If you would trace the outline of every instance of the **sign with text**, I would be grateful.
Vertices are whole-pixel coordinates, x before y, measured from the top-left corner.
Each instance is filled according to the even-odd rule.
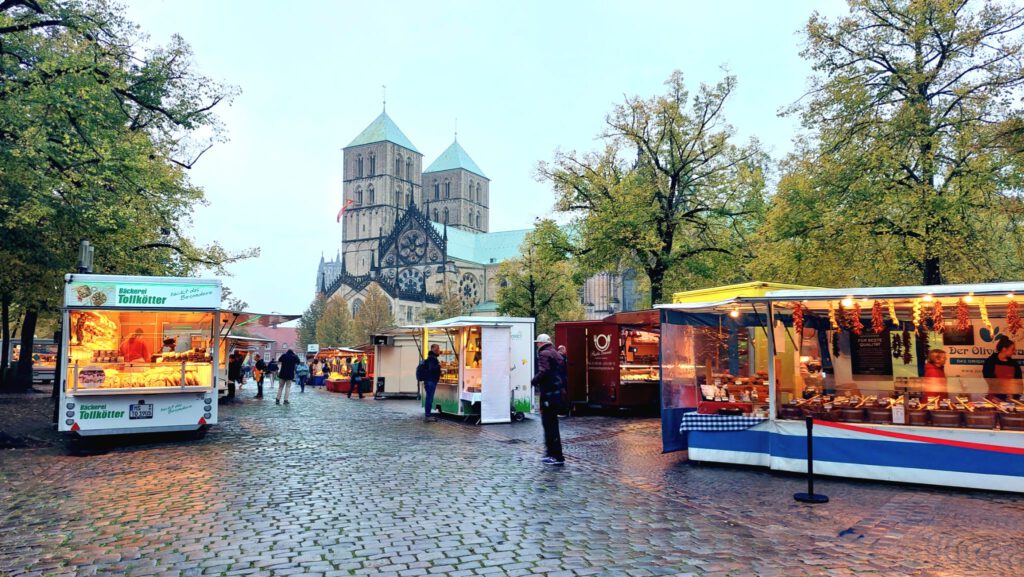
[[[81,280],[75,279],[65,285],[65,306],[96,308],[150,308],[183,309],[218,309],[221,303],[221,288],[219,282],[213,281],[208,284],[192,283],[160,283],[157,278],[149,282],[116,282]]]
[[[893,372],[890,339],[890,333],[887,329],[879,335],[867,329],[860,335],[850,335],[852,375],[880,376],[884,375],[891,376]]]

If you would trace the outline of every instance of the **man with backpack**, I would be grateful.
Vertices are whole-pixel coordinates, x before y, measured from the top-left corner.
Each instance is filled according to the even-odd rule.
[[[269,377],[270,381],[270,385],[273,389],[275,383],[278,379],[279,366],[278,362],[272,356],[266,368],[266,372]]]
[[[351,363],[350,376],[350,388],[348,394],[348,398],[352,397],[353,389],[357,390],[359,398],[363,400],[363,393],[361,389],[362,380],[366,373],[365,364],[360,358],[356,358],[355,362]]]
[[[433,408],[433,400],[437,384],[440,378],[441,370],[439,361],[440,347],[437,343],[431,346],[426,359],[421,360],[416,370],[416,380],[424,383],[425,396],[424,409],[425,411],[424,420],[429,421],[434,419],[431,415]]]
[[[565,464],[559,432],[558,413],[562,411],[564,403],[562,378],[565,373],[565,359],[554,347],[548,334],[540,334],[535,341],[538,347],[538,370],[531,382],[540,392],[540,410],[546,448],[546,456],[543,460],[543,464],[560,466]]]

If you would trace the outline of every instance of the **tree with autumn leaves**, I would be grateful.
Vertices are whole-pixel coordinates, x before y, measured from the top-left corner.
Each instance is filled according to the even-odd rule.
[[[58,308],[64,273],[74,271],[80,239],[89,239],[96,248],[95,273],[187,275],[204,268],[222,271],[226,263],[257,254],[256,250],[233,253],[216,244],[200,247],[187,234],[193,207],[204,202],[203,190],[190,183],[186,172],[224,134],[213,110],[233,97],[237,90],[204,77],[195,71],[189,46],[178,36],[162,47],[146,49],[140,31],[124,18],[120,7],[98,0],[8,0],[0,3],[0,236],[0,300],[4,367],[11,323],[21,324],[22,350],[31,350],[36,320]],[[18,368],[17,387],[28,387],[31,378],[30,355],[23,355]]]

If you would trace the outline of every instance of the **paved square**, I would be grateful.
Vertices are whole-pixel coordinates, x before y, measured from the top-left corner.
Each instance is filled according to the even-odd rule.
[[[541,465],[541,437],[538,422],[478,427],[449,422],[423,423],[415,402],[360,400],[309,388],[286,407],[252,399],[247,386],[242,404],[222,408],[222,422],[203,439],[123,444],[91,456],[70,456],[38,427],[26,448],[0,450],[0,575],[316,575],[454,575],[638,576],[657,575],[1021,575],[1024,571],[1024,496],[830,480],[819,483],[832,503],[814,507],[793,502],[791,494],[804,488],[801,479],[754,470],[687,464],[683,454],[661,455],[658,420],[578,417],[562,420],[569,465],[561,469]],[[25,414],[44,416],[46,400],[14,401],[0,400],[0,431],[19,416],[18,426],[27,427]]]

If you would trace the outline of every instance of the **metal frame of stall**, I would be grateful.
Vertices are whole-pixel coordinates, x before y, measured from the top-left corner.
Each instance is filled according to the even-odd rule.
[[[850,423],[815,419],[815,472],[826,475],[943,486],[1024,492],[1024,432],[899,424]],[[791,315],[779,315],[777,310],[792,302],[819,303],[866,299],[905,301],[962,298],[1005,300],[1008,295],[1024,293],[1024,282],[982,284],[770,291],[764,297],[740,298],[712,303],[690,303],[658,306],[663,309],[685,315],[706,314],[752,313],[759,309],[772,319],[772,330],[767,331],[770,410],[768,418],[702,416],[706,423],[680,433],[688,435],[686,447],[690,460],[762,466],[775,470],[794,472],[806,472],[807,429],[803,420],[785,420],[778,417],[778,364],[782,360],[778,352],[781,337],[790,340]],[[979,308],[978,321],[987,322],[989,316]]]

